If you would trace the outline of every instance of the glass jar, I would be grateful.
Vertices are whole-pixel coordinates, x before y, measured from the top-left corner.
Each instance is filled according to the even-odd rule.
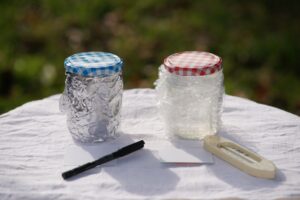
[[[64,63],[66,71],[65,89],[60,99],[60,110],[67,115],[67,122],[68,128],[72,136],[76,141],[88,143],[99,142],[104,141],[109,138],[114,138],[118,136],[117,132],[120,122],[120,114],[122,99],[123,84],[122,77],[122,70],[123,62],[119,57],[111,53],[99,52],[86,52],[75,54],[67,58]]]
[[[221,58],[213,54],[205,52],[187,51],[188,52],[177,53],[170,56],[165,59],[159,70],[159,79],[155,82],[159,105],[159,107],[164,121],[166,132],[173,137],[175,135],[187,139],[202,139],[207,135],[215,134],[219,129],[221,121],[221,109],[224,90],[223,81],[222,62]]]

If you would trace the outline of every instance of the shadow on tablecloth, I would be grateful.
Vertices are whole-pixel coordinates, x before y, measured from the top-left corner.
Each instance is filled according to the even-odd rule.
[[[166,193],[173,190],[176,186],[180,178],[173,172],[170,169],[162,167],[160,161],[155,157],[151,151],[146,149],[140,150],[127,157],[122,158],[118,160],[118,164],[113,167],[103,169],[115,179],[116,179],[125,190],[132,193],[143,195],[158,195]],[[129,134],[123,133],[120,138],[124,143],[129,144],[133,143],[134,141]],[[147,147],[147,142],[146,141],[145,147]]]
[[[276,176],[274,180],[263,179],[254,177],[247,174],[237,169],[226,162],[214,156],[215,163],[211,165],[208,165],[208,170],[216,177],[222,181],[237,188],[244,190],[253,190],[261,188],[273,188],[277,187],[286,180],[284,173],[279,169],[277,169]],[[254,151],[258,150],[253,144],[243,140],[241,137],[235,137],[231,135],[226,131],[228,129],[223,129],[217,134],[220,136],[228,139],[238,143]],[[189,147],[185,148],[185,145],[180,145],[180,142],[176,142],[174,139],[173,145],[195,156],[195,151],[190,151]],[[202,147],[202,143],[199,142],[199,147]]]
[[[120,186],[128,192],[141,195],[152,195],[150,196],[163,194],[168,192],[174,189],[179,181],[179,177],[173,172],[169,169],[162,166],[160,162],[153,154],[149,149],[143,149],[126,156],[113,161],[114,163],[110,165],[102,166],[89,170],[75,177],[70,178],[68,181],[74,181],[91,175],[95,175],[98,173],[101,180],[101,173],[107,173],[120,184]],[[98,145],[110,147],[111,150],[108,152],[112,152],[117,149],[133,143],[136,141],[128,134],[124,133],[120,133],[120,137],[119,137],[114,140],[103,143]],[[100,156],[95,154],[95,151],[91,151],[92,148],[88,147],[83,144],[77,143],[77,145],[81,145],[81,147],[87,151],[96,159]],[[147,145],[146,141],[145,148]]]

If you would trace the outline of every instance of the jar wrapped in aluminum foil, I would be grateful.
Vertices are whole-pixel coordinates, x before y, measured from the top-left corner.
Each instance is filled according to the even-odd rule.
[[[120,113],[122,101],[123,83],[122,76],[122,70],[123,62],[119,57],[111,53],[99,52],[86,52],[72,55],[66,59],[64,63],[66,71],[65,89],[60,99],[60,110],[67,115],[67,122],[68,128],[73,138],[77,141],[88,143],[99,142],[104,141],[109,138],[113,138],[117,137],[117,133],[120,122]]]
[[[221,58],[213,54],[205,52],[189,51],[187,52],[177,53],[170,56],[165,59],[159,70],[159,78],[156,82],[156,90],[158,98],[159,106],[164,122],[166,132],[171,136],[175,135],[187,139],[201,139],[208,135],[217,133],[221,123],[221,116],[222,100],[224,91],[223,82],[222,62]]]

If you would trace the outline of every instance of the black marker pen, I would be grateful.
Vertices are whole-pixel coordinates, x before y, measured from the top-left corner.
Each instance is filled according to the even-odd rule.
[[[142,140],[124,147],[110,154],[104,156],[92,162],[87,163],[81,166],[77,167],[73,169],[62,173],[62,177],[65,179],[71,178],[71,177],[81,173],[85,171],[93,168],[97,166],[115,159],[122,157],[138,150],[144,147],[145,142]]]

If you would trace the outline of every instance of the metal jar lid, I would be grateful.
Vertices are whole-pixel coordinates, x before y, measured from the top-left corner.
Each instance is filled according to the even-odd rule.
[[[66,72],[77,74],[83,76],[109,76],[121,71],[123,64],[123,62],[118,56],[111,53],[103,52],[85,52],[81,53],[78,53],[71,56],[65,59],[64,65],[66,70]]]
[[[204,76],[209,75],[221,70],[222,68],[222,60],[220,57],[208,52],[188,51],[184,51],[186,52],[176,53],[171,55],[167,57],[164,61],[164,65],[167,70],[171,73],[182,76]]]

